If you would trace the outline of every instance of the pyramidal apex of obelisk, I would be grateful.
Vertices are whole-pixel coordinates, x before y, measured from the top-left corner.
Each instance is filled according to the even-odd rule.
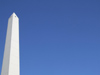
[[[11,17],[15,17],[19,19],[17,15],[16,15],[14,11],[10,17],[11,19]]]
[[[5,46],[3,59],[2,68],[1,75],[20,75],[20,64],[19,49],[19,19],[15,13],[13,13],[8,20],[8,24],[6,36]]]

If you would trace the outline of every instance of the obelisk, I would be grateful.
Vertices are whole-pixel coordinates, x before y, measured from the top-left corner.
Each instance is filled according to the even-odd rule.
[[[20,65],[19,50],[19,19],[14,12],[10,17],[8,21],[8,24],[6,38],[5,47],[3,61],[1,75],[20,75]]]

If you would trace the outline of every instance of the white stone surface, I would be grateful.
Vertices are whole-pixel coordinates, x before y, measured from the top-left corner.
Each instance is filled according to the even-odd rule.
[[[5,47],[3,61],[1,75],[20,75],[20,65],[19,50],[19,19],[14,12],[10,17],[8,21],[8,25],[6,38]]]

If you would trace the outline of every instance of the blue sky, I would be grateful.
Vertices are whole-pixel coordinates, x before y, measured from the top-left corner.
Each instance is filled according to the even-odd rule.
[[[20,20],[20,55],[21,75],[100,75],[100,0],[10,0],[4,1],[6,0],[0,0],[0,70],[1,72],[5,42],[6,37],[7,25],[8,19],[13,12],[15,12],[19,18]]]

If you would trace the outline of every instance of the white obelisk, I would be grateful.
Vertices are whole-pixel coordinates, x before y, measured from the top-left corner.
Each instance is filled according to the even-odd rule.
[[[9,19],[8,21],[8,25],[6,37],[5,47],[3,61],[1,75],[20,75],[20,65],[19,61],[20,63],[19,52],[19,19],[14,12]]]

